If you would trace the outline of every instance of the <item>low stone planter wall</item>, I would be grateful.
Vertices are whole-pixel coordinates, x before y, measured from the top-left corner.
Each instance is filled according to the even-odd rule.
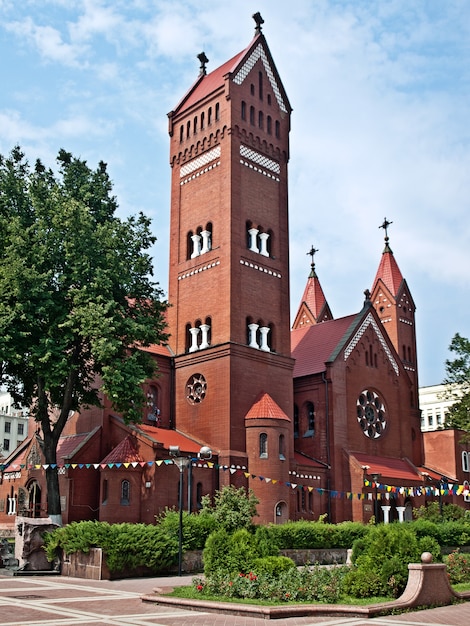
[[[280,550],[281,555],[291,558],[297,566],[313,564],[323,565],[340,564],[350,564],[350,558],[351,550],[347,549],[313,549],[295,550],[292,549],[288,550]]]
[[[106,562],[105,556],[100,548],[92,548],[88,553],[78,552],[64,556],[61,567],[61,575],[82,578],[93,580],[111,580],[115,578],[125,578],[151,576],[156,574],[148,568],[142,567],[136,569],[114,573],[110,572]],[[312,564],[342,564],[347,563],[349,550],[344,549],[326,550],[282,550],[281,554],[292,559],[298,566]],[[184,552],[182,571],[188,573],[198,573],[203,571],[203,565],[202,550]],[[163,573],[170,574],[178,572],[176,565]]]

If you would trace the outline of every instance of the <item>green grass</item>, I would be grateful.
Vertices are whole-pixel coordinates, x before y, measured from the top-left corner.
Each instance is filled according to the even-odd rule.
[[[459,592],[470,591],[470,582],[465,582],[467,583],[460,583],[453,585],[452,586],[452,587],[454,590]]]
[[[232,598],[224,596],[211,595],[207,594],[202,594],[191,586],[175,587],[167,596],[189,599],[213,601],[247,604],[265,606],[281,606],[297,604],[325,604],[321,602],[299,601],[292,601],[288,602],[282,601],[270,601],[258,599],[246,598]],[[370,604],[384,603],[392,600],[392,598],[386,597],[356,598],[348,596],[343,596],[337,604],[344,604],[356,606],[364,606]]]

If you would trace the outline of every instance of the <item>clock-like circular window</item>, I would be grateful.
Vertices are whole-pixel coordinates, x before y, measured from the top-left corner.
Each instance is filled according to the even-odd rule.
[[[384,433],[387,424],[386,417],[386,408],[381,398],[376,392],[368,390],[364,390],[359,396],[356,404],[357,408],[357,419],[360,426],[363,431],[364,435],[372,439],[377,439]]]
[[[205,398],[207,387],[207,382],[202,374],[193,374],[188,380],[186,384],[186,396],[188,401],[192,404],[197,404],[201,402]]]

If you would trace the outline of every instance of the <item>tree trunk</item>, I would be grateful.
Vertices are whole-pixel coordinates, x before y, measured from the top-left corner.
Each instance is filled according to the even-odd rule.
[[[61,505],[58,470],[57,466],[53,467],[49,465],[46,470],[47,498],[47,512],[53,523],[58,525],[62,525]]]

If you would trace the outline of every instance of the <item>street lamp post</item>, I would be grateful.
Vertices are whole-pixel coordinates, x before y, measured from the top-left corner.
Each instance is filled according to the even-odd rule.
[[[173,462],[179,468],[179,493],[178,504],[179,516],[178,539],[178,576],[182,576],[183,536],[183,478],[184,470],[190,466],[193,460],[192,456],[185,456],[181,455],[179,446],[169,446],[169,453],[172,458]],[[209,460],[212,456],[212,452],[210,448],[206,446],[203,446],[198,453],[198,458],[204,460]]]

